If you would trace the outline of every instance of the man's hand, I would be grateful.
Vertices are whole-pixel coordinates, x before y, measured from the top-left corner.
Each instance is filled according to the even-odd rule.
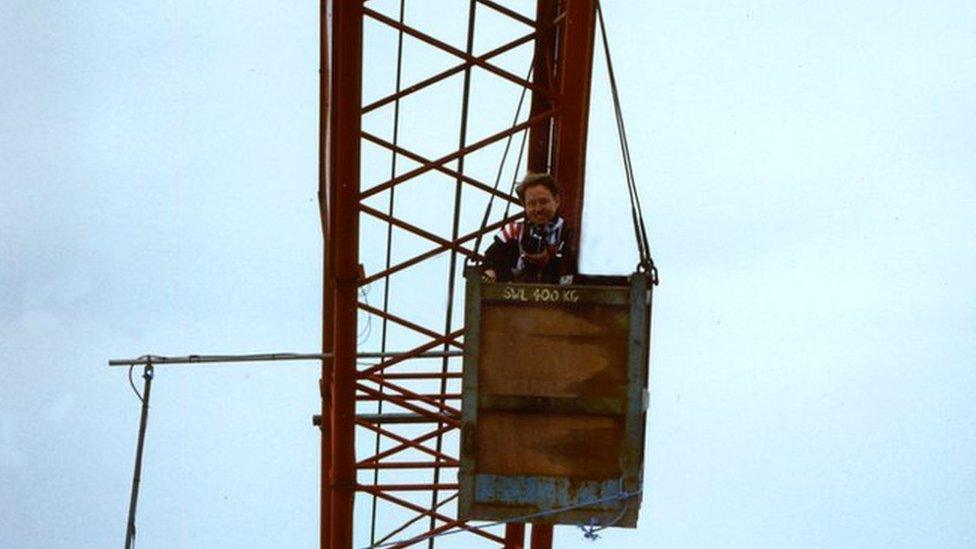
[[[496,272],[492,269],[487,269],[483,272],[482,279],[485,282],[497,282],[497,276]]]

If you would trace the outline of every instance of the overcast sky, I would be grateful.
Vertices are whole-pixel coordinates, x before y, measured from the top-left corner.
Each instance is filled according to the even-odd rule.
[[[976,4],[965,0],[928,2],[612,1],[606,14],[640,192],[662,284],[656,293],[645,491],[639,529],[604,531],[601,547],[973,547],[976,543],[976,137]],[[0,547],[104,547],[122,544],[140,407],[123,370],[107,368],[107,359],[157,354],[317,351],[321,332],[321,241],[317,203],[318,15],[316,2],[132,1],[71,2],[5,0],[0,12]],[[317,547],[319,437],[310,420],[319,407],[317,364],[159,367],[154,387],[139,514],[138,547]],[[582,266],[588,272],[627,272],[635,260],[602,63],[595,67]],[[405,141],[432,156],[457,144],[428,131],[433,119],[450,126],[456,113],[435,100],[404,120]],[[463,37],[466,2],[410,0],[406,21]],[[366,97],[376,97],[392,65],[388,35],[367,53]],[[405,81],[414,81],[444,62],[414,49],[405,58]],[[430,191],[404,192],[402,206],[441,222]],[[478,47],[500,43],[509,32],[485,14]],[[578,530],[556,528],[556,547],[591,547]],[[517,99],[510,87],[488,94],[510,113]],[[404,311],[424,306],[420,292],[401,291]],[[382,243],[364,231],[365,263]],[[370,161],[363,177],[380,177],[390,167]],[[454,536],[439,546],[470,546],[471,536]],[[484,116],[472,122],[475,135],[496,120]],[[395,14],[395,1],[375,0],[370,5]]]

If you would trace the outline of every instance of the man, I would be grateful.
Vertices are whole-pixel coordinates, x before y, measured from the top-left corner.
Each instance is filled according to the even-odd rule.
[[[552,175],[541,173],[529,173],[517,188],[516,192],[525,209],[525,218],[507,224],[495,235],[494,242],[486,249],[483,274],[486,281],[546,283],[571,283],[576,270],[576,256],[571,248],[572,233],[558,213],[559,203],[559,189]]]

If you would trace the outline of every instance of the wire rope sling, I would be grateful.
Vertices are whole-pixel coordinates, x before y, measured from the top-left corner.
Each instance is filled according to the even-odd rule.
[[[644,437],[649,395],[648,378],[652,291],[658,281],[640,204],[602,14],[597,10],[602,35],[639,259],[636,271],[628,276],[575,276],[570,284],[537,283],[493,272],[485,274],[491,265],[469,264],[465,270],[466,291],[459,510],[460,520],[485,520],[579,525],[592,530],[610,526],[636,527],[643,483]],[[526,207],[526,220],[504,232],[501,240],[515,239],[520,262],[516,271],[546,244],[546,236],[528,233],[540,230],[526,194],[525,182],[518,193]]]

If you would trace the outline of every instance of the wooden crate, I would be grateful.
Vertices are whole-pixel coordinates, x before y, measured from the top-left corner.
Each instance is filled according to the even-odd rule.
[[[470,269],[467,276],[465,354],[464,359],[459,514],[462,519],[507,520],[570,506],[574,509],[529,519],[529,523],[600,524],[635,527],[641,496],[623,497],[641,491],[647,383],[651,290],[648,277],[635,273],[621,285],[582,285],[564,286],[482,282],[478,270]]]

